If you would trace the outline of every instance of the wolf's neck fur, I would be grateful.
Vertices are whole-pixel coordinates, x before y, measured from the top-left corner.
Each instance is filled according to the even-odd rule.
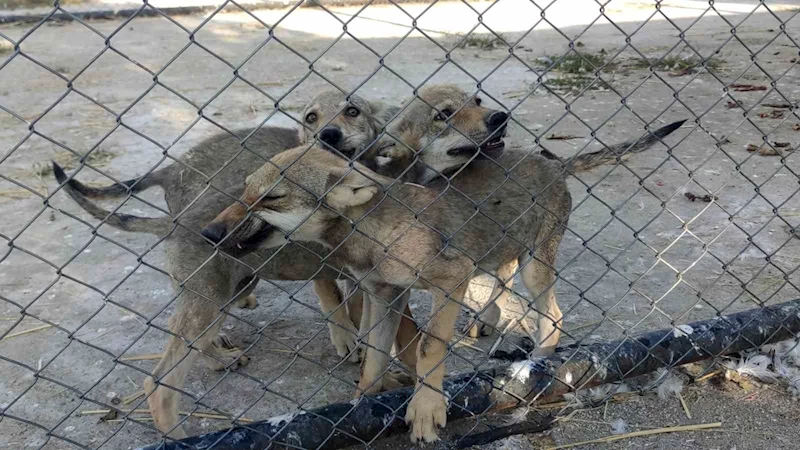
[[[349,208],[343,212],[323,219],[320,236],[321,244],[342,255],[355,271],[372,268],[372,253],[382,249],[381,242],[391,241],[391,233],[400,223],[413,221],[413,214],[409,209],[420,209],[434,201],[436,193],[419,185],[398,183],[385,194],[379,192],[368,203]]]

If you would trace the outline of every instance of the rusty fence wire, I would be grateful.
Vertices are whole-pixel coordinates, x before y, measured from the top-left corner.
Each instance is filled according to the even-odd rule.
[[[271,22],[232,0],[193,22],[149,3],[109,21],[94,21],[57,1],[45,17],[0,34],[9,46],[0,73],[24,61],[54,77],[62,90],[31,116],[0,98],[4,120],[26,131],[4,142],[0,179],[27,200],[0,204],[11,222],[0,230],[5,245],[0,282],[1,429],[11,447],[62,448],[313,448],[372,447],[385,436],[408,431],[419,441],[441,436],[464,448],[515,432],[544,431],[576,407],[601,404],[632,389],[641,393],[675,376],[675,367],[703,360],[690,377],[703,380],[767,344],[785,341],[754,363],[799,390],[795,339],[800,331],[800,305],[796,302],[798,174],[794,156],[800,122],[797,110],[798,10],[756,1],[732,13],[708,0],[692,18],[671,18],[660,0],[639,7],[635,26],[615,23],[609,2],[593,2],[593,21],[561,30],[549,12],[563,0],[526,2],[525,29],[500,33],[485,18],[503,2],[454,2],[470,12],[473,24],[465,34],[441,33],[417,24],[434,10],[453,3],[434,3],[415,9],[392,0],[380,5],[410,23],[405,34],[378,49],[353,29],[358,19],[369,16],[373,1],[348,9],[297,1]],[[75,71],[62,71],[25,47],[56,20],[103,40],[102,49]],[[48,133],[47,117],[75,98],[110,115],[113,123],[81,150]],[[111,106],[79,81],[110,55],[134,66],[149,78],[129,104]],[[197,36],[224,13],[242,14],[264,34],[248,55],[233,61]],[[194,114],[170,142],[148,136],[148,123],[125,120],[156,91]],[[174,33],[181,47],[158,67],[138,61],[120,36],[139,33],[139,20],[157,20]],[[170,67],[199,53],[220,66],[225,79],[199,97],[169,81]],[[283,22],[309,9],[338,22],[341,32],[314,49],[282,37]],[[214,104],[233,86],[247,86],[269,109],[253,128],[235,127]],[[308,68],[278,90],[270,88],[245,68],[267,45],[279,47],[287,59],[271,61],[276,70],[290,59]],[[107,139],[123,132],[160,155],[153,164],[110,170],[103,162]],[[344,41],[366,53],[357,82],[344,84],[322,68],[325,56]],[[74,163],[36,166],[35,177],[11,170],[33,142],[47,143]],[[442,53],[415,77],[390,62],[407,40]],[[560,40],[561,53],[550,56],[528,51],[542,28]],[[472,73],[464,55],[470,51],[499,53],[489,70]],[[587,35],[600,21],[618,37],[599,52]],[[534,80],[512,94],[486,87],[514,74]],[[558,106],[559,113],[546,121],[529,109],[539,98]],[[192,140],[188,154],[176,151],[199,125],[214,129],[215,137]],[[749,19],[769,17],[768,37],[749,39]],[[159,301],[145,301],[143,274],[164,285]],[[721,32],[700,46],[695,38],[712,17]],[[642,34],[659,32],[657,53],[634,45]],[[95,330],[94,323],[114,311],[125,316],[121,325]],[[54,257],[48,250],[71,238],[76,233],[81,241]],[[96,249],[129,263],[120,274]],[[387,77],[401,87],[374,99]],[[456,88],[437,76],[457,68]],[[624,132],[612,128],[622,118],[636,124]],[[602,111],[603,119],[586,119],[587,107]],[[286,107],[299,95],[307,102],[305,108]],[[558,127],[566,122],[584,136],[573,136]],[[103,86],[114,91],[113,76]]]

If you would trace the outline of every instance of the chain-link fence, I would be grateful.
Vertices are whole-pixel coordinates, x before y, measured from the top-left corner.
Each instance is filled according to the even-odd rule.
[[[796,234],[798,178],[794,152],[800,135],[797,6],[783,3],[528,1],[398,3],[375,4],[213,5],[146,2],[119,15],[81,4],[49,5],[43,16],[14,12],[1,29],[0,101],[4,155],[0,161],[0,235],[8,246],[0,261],[0,443],[10,448],[279,448],[408,447],[407,440],[383,439],[409,430],[414,441],[444,440],[461,449],[516,435],[561,428],[543,447],[554,448],[610,433],[626,439],[629,423],[608,418],[609,403],[623,404],[639,394],[651,399],[642,412],[660,423],[638,424],[650,434],[720,427],[680,393],[681,378],[699,385],[724,376],[751,394],[753,378],[780,386],[766,402],[789,401],[800,392],[800,316],[795,273],[800,255]],[[788,425],[770,434],[776,445],[791,449],[796,427]],[[750,415],[737,393],[713,407]],[[574,414],[600,406],[600,419],[579,421]],[[746,449],[763,445],[760,437],[731,439]],[[654,417],[672,407],[684,422]],[[579,424],[609,424],[607,433]],[[653,388],[666,400],[644,395]]]

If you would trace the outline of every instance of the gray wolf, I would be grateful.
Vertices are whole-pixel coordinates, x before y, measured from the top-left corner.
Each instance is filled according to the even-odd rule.
[[[321,297],[324,312],[331,314],[331,334],[340,356],[357,357],[357,336],[353,318],[361,319],[365,314],[356,313],[350,318],[342,304],[342,296],[334,282],[345,269],[320,246],[289,248],[278,254],[257,249],[259,235],[253,235],[251,241],[242,241],[226,255],[216,253],[199,231],[243,191],[242,181],[257,167],[282,150],[299,145],[311,136],[308,130],[299,135],[292,130],[266,127],[256,130],[243,130],[210,138],[189,151],[180,161],[142,177],[103,188],[91,188],[79,182],[55,165],[54,174],[66,192],[84,209],[96,218],[125,231],[151,233],[166,237],[167,270],[173,278],[179,296],[177,311],[170,321],[171,337],[161,360],[145,385],[149,394],[148,403],[158,428],[176,439],[185,436],[177,417],[178,393],[198,353],[212,368],[219,369],[248,362],[239,349],[229,347],[218,335],[222,322],[218,316],[235,304],[253,305],[251,294],[258,278],[277,280],[315,280],[315,290]],[[152,186],[163,187],[168,210],[177,217],[147,218],[105,211],[90,200],[132,195]],[[342,129],[344,121],[336,121],[339,111],[348,115],[348,122],[371,119],[381,109],[373,103],[368,104],[355,97],[345,111],[319,97],[308,108],[303,119],[309,129],[331,122]],[[410,367],[416,366],[412,341],[417,338],[416,327],[410,317],[410,311],[396,315],[406,324],[397,336],[399,349],[413,349],[399,354],[400,360]],[[397,386],[398,381],[388,373],[382,383],[387,387]],[[353,114],[349,107],[354,105],[367,110],[368,114]],[[377,133],[375,126],[354,126],[352,130],[369,130]],[[342,140],[342,146],[355,141],[351,138]],[[193,343],[188,349],[184,339]]]
[[[505,183],[504,170],[490,161],[473,161],[452,181],[457,189],[431,189],[385,177],[358,163],[350,163],[321,149],[301,147],[281,153],[248,177],[244,194],[205,228],[226,231],[219,242],[233,247],[258,235],[263,248],[284,246],[287,233],[293,240],[319,244],[334,251],[370,297],[372,313],[368,348],[358,389],[358,395],[381,391],[393,339],[400,324],[390,310],[403,310],[402,299],[392,295],[397,289],[426,288],[434,298],[430,316],[417,348],[418,389],[408,406],[406,419],[411,423],[413,440],[436,441],[436,427],[445,425],[447,401],[441,391],[448,345],[469,279],[479,272],[494,273],[514,260],[519,264],[521,276],[539,314],[536,355],[552,354],[560,334],[561,314],[553,294],[555,256],[571,210],[571,199],[557,162],[533,154],[517,164],[511,174],[518,183]],[[466,189],[489,200],[481,204],[477,215],[473,201],[458,193]],[[373,319],[386,317],[377,324]]]

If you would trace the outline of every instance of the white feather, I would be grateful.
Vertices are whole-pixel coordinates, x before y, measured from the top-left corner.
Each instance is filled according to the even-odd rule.
[[[628,424],[623,419],[620,418],[613,420],[610,424],[612,428],[612,435],[616,435],[628,433]]]
[[[788,391],[792,396],[794,400],[800,399],[800,375],[793,378],[789,381]]]
[[[522,448],[526,445],[529,445],[527,440],[523,436],[519,435],[514,435],[497,441],[495,445],[497,450],[516,450]]]
[[[568,402],[568,406],[573,407],[579,408],[583,408],[585,405],[581,396],[576,393],[581,391],[577,391],[574,393],[568,393],[564,394],[564,399]]]
[[[800,366],[800,342],[795,339],[788,340],[762,346],[761,351],[762,353],[769,354],[774,351],[775,355],[779,356],[787,362],[796,366]]]
[[[674,373],[663,368],[659,368],[655,375],[656,379],[653,383],[657,383],[657,393],[660,398],[664,399],[671,395],[679,394],[683,390],[684,386],[683,379],[678,376]]]
[[[509,369],[509,374],[511,378],[524,383],[527,381],[530,375],[530,372],[535,363],[530,360],[523,360],[512,363]]]
[[[588,389],[588,398],[591,402],[595,404],[600,403],[608,399],[612,396],[617,393],[617,386],[613,384],[607,384]]]
[[[773,353],[772,362],[772,370],[781,378],[790,378],[798,369],[789,366],[785,364],[784,359],[777,353]]]
[[[784,359],[788,360],[787,352],[784,352],[784,357],[782,357],[776,352],[774,352],[772,360],[772,367],[777,377],[787,383],[787,389],[794,399],[796,400],[800,398],[800,369],[785,364]]]
[[[531,409],[529,406],[525,406],[516,409],[511,412],[505,422],[510,425],[519,423],[525,420]]]
[[[586,406],[596,405],[606,401],[614,395],[625,392],[631,392],[630,387],[624,383],[617,384],[611,383],[590,388],[576,391],[573,393],[564,394],[564,398],[573,406],[580,408]]]
[[[741,375],[747,376],[751,376],[763,381],[774,381],[776,378],[775,374],[769,368],[771,362],[770,358],[765,355],[757,354],[756,355],[747,357],[743,356],[738,362],[733,360],[725,361],[723,365],[730,370],[734,371]]]

